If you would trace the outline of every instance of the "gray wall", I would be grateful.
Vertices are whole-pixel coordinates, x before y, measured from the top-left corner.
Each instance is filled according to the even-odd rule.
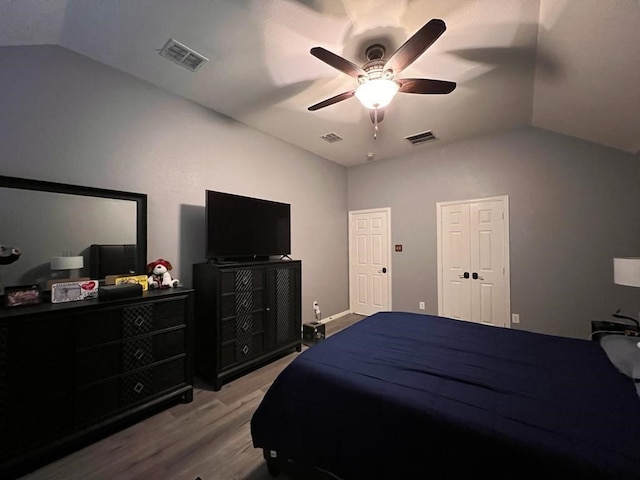
[[[520,314],[521,323],[512,327],[545,333],[585,338],[590,334],[590,320],[606,320],[619,307],[623,313],[637,318],[640,307],[640,290],[613,284],[612,257],[640,255],[640,157],[534,128],[525,128],[503,134],[475,139],[450,145],[433,144],[416,148],[416,154],[384,162],[375,162],[348,169],[348,210],[391,206],[392,243],[404,244],[403,253],[392,253],[393,309],[418,312],[418,301],[426,301],[427,313],[437,314],[437,275],[436,202],[479,198],[505,194],[509,196],[510,209],[511,311]]]
[[[234,121],[83,56],[56,46],[0,47],[0,143],[2,147],[0,174],[21,177],[143,193],[148,194],[148,261],[161,257],[170,260],[174,266],[173,275],[186,286],[191,286],[191,264],[204,260],[204,190],[211,189],[292,203],[292,257],[303,261],[303,321],[313,321],[312,300],[319,300],[324,316],[348,310],[347,186],[346,169]]]
[[[418,301],[426,301],[428,313],[437,313],[435,202],[508,194],[511,200],[511,277],[512,311],[522,315],[518,328],[582,338],[588,336],[590,320],[606,318],[617,308],[635,316],[640,309],[638,290],[612,284],[612,257],[638,255],[639,221],[639,157],[531,128],[454,144],[417,147],[415,155],[346,169],[61,47],[0,47],[0,140],[3,146],[0,174],[145,193],[149,195],[148,259],[167,258],[175,265],[174,276],[190,287],[192,263],[204,260],[204,189],[214,189],[292,203],[292,256],[303,260],[303,321],[312,321],[311,301],[318,299],[325,317],[348,309],[347,210],[387,206],[392,208],[392,242],[404,244],[403,253],[393,253],[393,305],[396,310],[417,311]]]

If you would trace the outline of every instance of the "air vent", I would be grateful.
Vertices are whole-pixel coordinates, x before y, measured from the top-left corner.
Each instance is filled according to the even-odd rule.
[[[335,133],[328,133],[326,134],[321,136],[321,138],[329,143],[334,143],[342,140],[344,139],[337,134]]]
[[[194,72],[204,64],[209,61],[208,59],[182,44],[173,39],[169,39],[160,52],[160,55],[166,58],[188,70]]]
[[[432,141],[437,140],[437,137],[430,131],[423,132],[406,137],[404,138],[414,145],[416,145]]]

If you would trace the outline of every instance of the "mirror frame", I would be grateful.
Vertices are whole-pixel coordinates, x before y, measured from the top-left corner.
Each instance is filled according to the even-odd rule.
[[[147,242],[147,195],[138,193],[107,189],[61,183],[0,175],[0,188],[6,187],[10,188],[48,192],[91,197],[97,197],[133,201],[136,205],[136,249],[137,253],[136,264],[136,269],[138,273],[146,272]]]

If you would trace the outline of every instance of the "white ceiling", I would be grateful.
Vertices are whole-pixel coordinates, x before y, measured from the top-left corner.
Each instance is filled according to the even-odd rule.
[[[128,73],[346,167],[366,162],[370,152],[376,161],[429,148],[431,144],[412,146],[404,137],[431,129],[440,144],[525,125],[533,125],[633,153],[640,151],[640,0],[126,0],[0,0],[0,46],[57,44]],[[445,20],[448,30],[398,78],[433,78],[457,82],[457,88],[449,95],[398,94],[387,109],[376,141],[368,112],[355,97],[311,113],[306,107],[358,86],[356,80],[316,59],[308,50],[319,45],[359,65],[365,64],[364,49],[372,43],[384,43],[389,55],[432,17]],[[193,74],[161,57],[158,52],[171,37],[211,60]],[[344,140],[329,144],[320,138],[326,133],[336,133]]]

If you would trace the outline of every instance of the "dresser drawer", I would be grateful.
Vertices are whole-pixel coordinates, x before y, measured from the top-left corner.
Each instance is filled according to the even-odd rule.
[[[231,316],[247,314],[257,310],[264,310],[264,297],[263,290],[253,290],[255,291],[237,292],[234,294],[226,294],[221,297],[221,308],[222,318],[226,318]]]
[[[186,323],[186,300],[182,299],[176,300],[167,300],[154,303],[154,330],[158,330],[183,325]]]
[[[25,451],[60,437],[72,431],[73,427],[73,416],[72,412],[73,402],[71,396],[61,396],[43,403],[31,406],[23,406],[16,410],[6,413],[5,418],[0,422],[4,428],[0,428],[0,460],[10,460],[25,453]]]
[[[11,409],[40,402],[45,402],[56,397],[67,395],[72,391],[73,379],[73,359],[70,355],[62,357],[53,357],[44,362],[35,362],[28,364],[23,364],[18,370],[12,367],[5,372],[4,376],[0,373],[0,386],[2,390],[0,397],[4,399],[7,408]]]
[[[90,315],[79,315],[75,317],[76,348],[84,348],[119,340],[122,335],[122,309],[106,309],[94,312]]]
[[[221,325],[221,340],[223,343],[240,338],[246,337],[261,332],[264,328],[264,320],[265,316],[263,312],[257,312],[248,314],[231,317],[222,320]]]
[[[76,366],[76,382],[79,387],[101,380],[147,366],[153,363],[160,361],[182,354],[186,353],[185,332],[183,328],[144,336],[136,337],[78,352]]]
[[[186,304],[184,299],[153,302],[143,302],[124,307],[100,311],[90,316],[77,317],[75,328],[76,334],[76,347],[80,349],[102,344],[121,339],[149,333],[171,327],[183,325],[186,320]]]
[[[121,402],[124,407],[145,400],[149,397],[184,384],[186,380],[185,375],[185,361],[183,357],[179,359],[168,361],[154,367],[134,372],[123,377],[122,382]]]
[[[260,289],[264,287],[263,271],[259,269],[236,269],[232,270],[221,272],[220,279],[220,283],[221,293],[230,293],[238,291],[249,291],[255,289]]]
[[[75,397],[75,406],[74,410],[76,427],[79,427],[118,411],[120,407],[120,377],[112,377],[111,379],[84,388],[76,392]]]
[[[181,357],[124,375],[91,385],[76,392],[75,400],[76,423],[81,425],[115,413],[132,405],[152,399],[156,395],[183,386],[186,382],[185,358]]]
[[[221,368],[225,369],[244,362],[263,353],[264,349],[264,332],[256,332],[227,343],[223,344],[221,350]]]
[[[31,363],[61,354],[69,353],[73,347],[73,337],[72,322],[63,316],[36,320],[14,322],[2,327],[2,346],[4,350],[4,361],[14,369],[25,363]]]
[[[123,372],[129,371],[182,354],[186,353],[185,334],[184,328],[170,331],[159,333],[149,337],[144,337],[127,340],[122,343],[122,362]]]

